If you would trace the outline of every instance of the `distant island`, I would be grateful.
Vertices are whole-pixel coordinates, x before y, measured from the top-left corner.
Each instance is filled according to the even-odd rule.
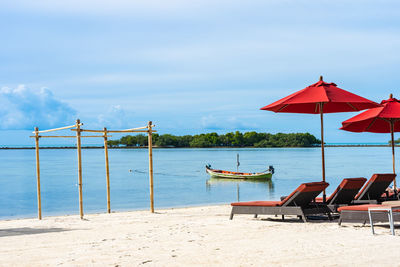
[[[283,133],[272,134],[268,133],[247,132],[243,133],[238,131],[224,134],[210,133],[195,135],[189,135],[179,136],[168,134],[153,134],[153,144],[158,147],[191,147],[195,148],[216,147],[310,147],[320,145],[321,141],[311,134],[309,133],[291,133],[287,134]],[[131,147],[142,147],[147,146],[148,142],[147,136],[142,134],[130,135],[124,136],[118,140],[112,140],[108,141],[109,147],[118,147],[122,146]]]

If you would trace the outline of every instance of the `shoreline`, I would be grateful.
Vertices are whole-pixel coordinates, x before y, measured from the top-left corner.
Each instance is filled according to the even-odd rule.
[[[265,148],[319,148],[322,146],[300,147],[222,147],[166,147],[161,147],[153,146],[153,149],[189,149],[187,148],[194,149],[208,149],[213,148],[222,149],[233,148],[231,149],[243,148],[247,148],[245,149],[252,148],[256,149]],[[386,145],[382,144],[359,144],[337,145],[333,144],[331,145],[325,145],[325,147],[391,147],[390,143]],[[36,148],[34,146],[30,147],[15,147],[9,146],[11,147],[0,147],[0,150],[32,150]],[[76,146],[58,146],[54,147],[50,146],[44,146],[39,149],[76,149]],[[149,147],[145,146],[143,147],[108,147],[108,149],[146,149]],[[104,146],[82,146],[81,149],[104,149]],[[400,144],[396,144],[395,147],[399,147]]]
[[[217,206],[228,205],[227,203],[204,203],[200,204],[187,205],[171,206],[163,206],[155,207],[155,212],[163,210],[186,209],[204,207],[213,207]],[[121,209],[111,210],[111,213],[107,213],[106,209],[102,210],[84,212],[84,220],[86,216],[106,214],[122,213],[139,212],[150,212],[150,208],[148,206],[147,208],[127,209]],[[2,221],[25,220],[29,220],[34,219],[38,220],[37,213],[32,214],[32,216],[26,215],[28,217],[24,217],[24,215],[18,215],[9,217],[3,216],[5,217],[0,217],[0,224]],[[49,213],[48,215],[44,214],[42,209],[42,219],[60,217],[68,217],[75,216],[79,217],[79,210],[76,211],[76,213]]]

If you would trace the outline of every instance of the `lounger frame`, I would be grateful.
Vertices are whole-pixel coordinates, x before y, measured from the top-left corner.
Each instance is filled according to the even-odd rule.
[[[256,218],[259,215],[295,215],[300,216],[304,222],[307,222],[307,215],[324,214],[328,215],[330,211],[326,205],[318,204],[316,202],[315,206],[304,207],[290,206],[264,207],[266,206],[233,206],[231,211],[230,220],[234,219],[233,218],[234,214],[254,214]],[[284,217],[281,218],[284,220]]]
[[[360,211],[344,210],[340,212],[340,217],[338,221],[339,226],[340,225],[347,222],[350,223],[360,223],[365,224],[370,221],[369,220],[369,215],[367,210],[365,211]],[[375,212],[371,215],[373,216],[373,221],[376,222],[387,222],[388,220],[388,216],[386,212]],[[395,212],[394,211],[393,216],[394,221],[400,221],[400,212]]]

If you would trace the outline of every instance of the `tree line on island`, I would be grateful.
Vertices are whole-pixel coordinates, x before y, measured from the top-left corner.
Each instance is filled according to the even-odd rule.
[[[394,144],[400,144],[400,138],[396,140],[394,140]],[[390,145],[392,141],[390,139],[389,143]]]
[[[280,133],[274,134],[266,133],[248,132],[242,133],[238,131],[224,134],[210,133],[195,135],[187,135],[179,136],[168,134],[153,134],[153,145],[159,147],[241,147],[310,147],[320,145],[321,141],[311,134],[309,133]],[[113,140],[107,141],[110,147],[122,146],[133,147],[148,146],[148,139],[147,135],[139,134],[137,135],[130,135],[124,136],[118,140]]]

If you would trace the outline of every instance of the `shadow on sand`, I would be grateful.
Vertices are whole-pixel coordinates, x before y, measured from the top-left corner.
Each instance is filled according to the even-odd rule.
[[[21,228],[20,228],[0,229],[0,237],[14,236],[23,235],[29,235],[36,234],[49,233],[56,232],[71,231],[71,229],[57,228],[37,228],[23,227]]]

